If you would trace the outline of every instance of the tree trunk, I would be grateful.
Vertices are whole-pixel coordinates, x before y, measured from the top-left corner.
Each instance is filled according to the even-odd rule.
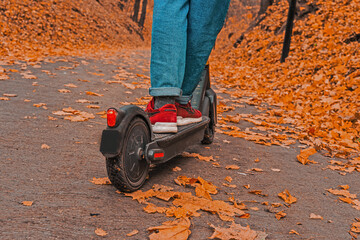
[[[260,7],[260,9],[258,13],[258,17],[261,16],[261,15],[266,13],[267,8],[273,4],[274,2],[274,0],[261,0]]]
[[[139,13],[140,5],[141,0],[135,0],[133,13],[132,20],[137,23],[138,23],[138,17]]]
[[[274,3],[274,0],[261,0],[260,7],[260,9],[255,19],[249,26],[245,31],[237,40],[234,44],[233,46],[236,47],[243,41],[245,34],[246,33],[253,29],[255,27],[260,24],[260,22],[264,20],[266,16],[266,9]]]
[[[147,0],[143,0],[142,4],[141,17],[140,15],[139,26],[142,28],[144,26],[146,15],[147,4]]]

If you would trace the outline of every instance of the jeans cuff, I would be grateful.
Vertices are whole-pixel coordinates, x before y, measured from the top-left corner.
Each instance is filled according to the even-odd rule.
[[[155,97],[160,96],[170,96],[179,97],[181,95],[182,91],[180,88],[172,87],[166,87],[152,88],[152,86],[149,90],[149,93],[150,95]]]
[[[186,104],[192,99],[192,95],[187,96],[183,95],[181,96],[180,96],[175,99],[176,101],[177,102],[181,104]]]

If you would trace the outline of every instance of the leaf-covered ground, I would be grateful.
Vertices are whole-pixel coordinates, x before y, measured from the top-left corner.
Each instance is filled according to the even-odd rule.
[[[106,237],[113,239],[121,237],[160,239],[213,238],[222,239],[251,239],[308,238],[327,239],[333,235],[341,239],[347,236],[356,238],[360,232],[360,220],[355,217],[360,208],[358,184],[355,180],[360,168],[359,148],[360,116],[360,75],[359,40],[360,28],[360,1],[309,1],[312,11],[296,19],[290,55],[284,64],[279,63],[283,35],[281,31],[286,20],[287,0],[280,1],[270,8],[264,21],[256,28],[247,32],[238,48],[233,48],[234,38],[244,31],[256,13],[257,7],[251,7],[241,21],[234,15],[230,16],[211,60],[216,90],[219,94],[219,122],[214,145],[207,147],[195,146],[191,152],[154,170],[142,191],[124,195],[102,185],[111,184],[105,176],[104,163],[97,146],[101,131],[105,127],[104,112],[111,105],[135,104],[144,107],[150,98],[146,94],[149,83],[149,50],[127,53],[116,52],[121,48],[146,44],[140,41],[139,30],[112,1],[96,1],[84,0],[79,3],[68,1],[11,1],[0,2],[1,49],[0,88],[1,119],[5,134],[0,136],[3,168],[0,187],[4,194],[5,217],[11,220],[4,222],[4,234],[10,238],[34,236],[43,237],[42,231],[53,237],[81,238]],[[109,59],[49,58],[54,55],[83,55],[110,49],[118,56]],[[22,233],[14,231],[30,224],[34,228]]]
[[[256,28],[246,33],[244,39],[237,48],[230,47],[219,49],[212,59],[212,69],[217,72],[213,74],[219,77],[218,83],[222,88],[222,92],[227,93],[231,96],[230,101],[226,104],[228,108],[236,108],[238,103],[246,103],[255,105],[264,112],[259,116],[238,115],[234,116],[228,115],[223,117],[223,129],[225,134],[246,138],[265,144],[289,145],[297,140],[314,147],[325,154],[345,158],[354,158],[358,155],[360,148],[360,27],[360,0],[352,1],[308,1],[307,5],[316,10],[309,13],[305,13],[295,21],[294,31],[290,54],[285,63],[280,63],[280,56],[282,49],[283,34],[280,30],[286,21],[288,5],[287,1],[280,1],[268,9],[267,16]],[[256,127],[248,129],[248,133],[229,125],[230,122],[238,122],[244,120],[254,123]]]

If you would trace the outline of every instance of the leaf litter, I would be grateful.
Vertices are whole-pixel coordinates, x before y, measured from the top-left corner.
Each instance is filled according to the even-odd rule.
[[[189,229],[191,224],[189,218],[202,216],[200,210],[214,214],[217,214],[220,220],[234,222],[234,217],[247,218],[250,216],[243,211],[247,207],[242,203],[238,205],[234,198],[228,199],[234,204],[232,205],[220,200],[214,200],[210,197],[210,194],[217,194],[216,186],[199,177],[197,178],[190,178],[183,176],[179,176],[175,181],[179,185],[184,187],[189,186],[195,187],[196,196],[193,196],[191,192],[181,192],[173,191],[173,188],[161,185],[154,185],[152,189],[144,192],[141,190],[131,193],[124,193],[124,195],[130,197],[142,204],[146,204],[144,211],[148,213],[159,213],[164,214],[168,217],[175,217],[175,220],[165,222],[162,226],[155,227],[147,229],[151,232],[156,231],[150,235],[150,239],[177,239],[176,237],[181,236],[179,239],[187,239],[191,232]],[[247,227],[243,229],[238,226],[231,225],[230,230],[226,230],[232,234],[244,234],[252,231]],[[166,202],[172,205],[168,205],[165,207],[157,206],[149,201],[154,197]],[[217,234],[224,230],[219,228]],[[201,191],[196,191],[197,188],[201,188]],[[208,192],[203,195],[203,191]],[[252,240],[256,238],[248,238]]]

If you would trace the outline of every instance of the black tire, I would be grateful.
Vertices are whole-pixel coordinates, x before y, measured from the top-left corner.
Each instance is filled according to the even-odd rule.
[[[206,111],[207,115],[210,119],[210,121],[206,129],[205,130],[203,140],[201,142],[202,144],[206,144],[207,145],[212,143],[214,139],[214,134],[215,130],[214,127],[215,127],[213,123],[214,121],[212,114],[213,115],[210,111],[210,104]]]
[[[204,144],[209,145],[207,144],[212,144],[214,139],[214,127],[212,123],[212,122],[211,120],[209,124],[205,130],[204,137],[201,143]]]
[[[150,132],[146,123],[143,119],[136,117],[131,122],[125,135],[124,143],[121,149],[120,155],[114,158],[106,158],[106,165],[109,178],[112,183],[118,190],[126,192],[132,192],[139,189],[144,183],[147,177],[149,169],[149,164],[144,157],[145,145],[151,141]]]

